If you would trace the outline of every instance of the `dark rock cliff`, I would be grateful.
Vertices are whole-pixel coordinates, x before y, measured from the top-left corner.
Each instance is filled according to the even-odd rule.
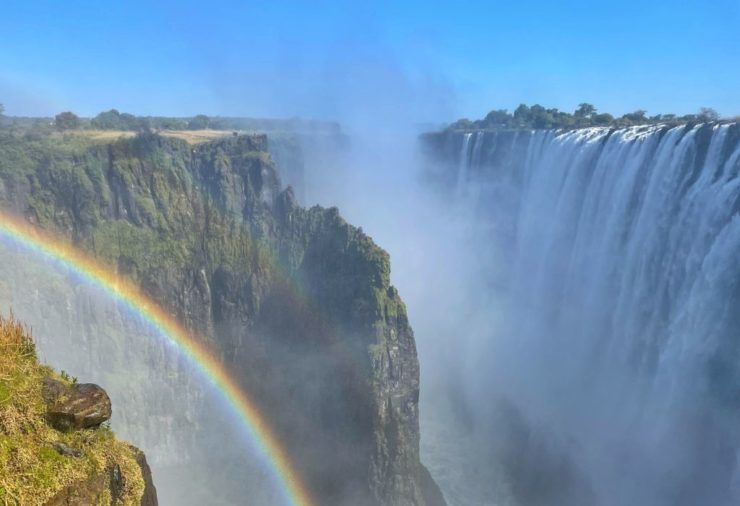
[[[107,505],[115,505],[125,503],[130,503],[130,499],[122,500],[121,495],[125,485],[124,480],[130,479],[123,475],[120,466],[111,465],[100,471],[93,473],[88,477],[74,482],[61,490],[43,505],[46,506],[86,506],[94,504]],[[135,504],[141,506],[158,506],[158,499],[151,472],[143,452],[132,446],[128,446],[139,468],[143,481],[143,490],[136,500]]]
[[[290,190],[281,191],[281,183],[268,154],[265,136],[241,136],[193,146],[179,140],[150,135],[100,144],[72,136],[62,138],[0,138],[0,204],[39,226],[64,235],[139,284],[190,328],[202,336],[257,400],[281,438],[319,504],[422,505],[434,494],[434,486],[419,461],[419,433],[418,418],[419,370],[414,339],[402,300],[389,282],[389,256],[360,230],[345,223],[336,209],[300,208]]]

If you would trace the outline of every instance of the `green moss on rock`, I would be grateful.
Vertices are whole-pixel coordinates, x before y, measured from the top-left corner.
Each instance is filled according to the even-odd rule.
[[[72,494],[81,489],[82,485],[92,480],[100,484],[96,499],[112,487],[108,473],[113,468],[120,469],[122,475],[116,504],[139,505],[144,494],[145,482],[137,459],[140,452],[124,442],[118,441],[107,427],[59,432],[48,424],[45,416],[47,407],[42,395],[43,378],[51,378],[69,385],[69,379],[38,363],[29,333],[16,320],[0,319],[0,431],[0,504],[61,504],[65,493]],[[73,450],[78,456],[62,455],[57,447],[62,445]],[[114,504],[110,500],[102,504]]]

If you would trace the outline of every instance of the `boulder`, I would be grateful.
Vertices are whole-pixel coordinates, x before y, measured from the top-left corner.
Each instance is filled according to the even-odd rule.
[[[112,413],[111,402],[105,390],[96,384],[76,384],[68,387],[64,384],[65,390],[57,395],[47,408],[47,419],[54,428],[62,431],[95,427],[110,419]],[[59,387],[55,384],[54,388]]]

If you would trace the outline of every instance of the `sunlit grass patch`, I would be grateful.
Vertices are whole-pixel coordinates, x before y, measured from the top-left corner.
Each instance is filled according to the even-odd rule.
[[[135,450],[127,444],[116,440],[108,427],[62,433],[49,426],[45,420],[46,406],[42,396],[42,379],[49,376],[68,385],[72,382],[70,376],[57,374],[50,368],[39,364],[30,332],[11,316],[7,319],[0,316],[0,505],[21,505],[44,504],[66,487],[98,475],[107,475],[107,470],[116,465],[120,467],[123,481],[119,504],[138,504],[144,489],[144,482],[136,460]],[[61,455],[54,444],[61,443],[80,452],[79,457]]]

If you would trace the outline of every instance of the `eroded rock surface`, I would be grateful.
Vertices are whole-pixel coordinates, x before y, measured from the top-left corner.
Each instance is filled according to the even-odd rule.
[[[52,426],[61,431],[96,427],[109,420],[112,414],[111,402],[105,390],[94,384],[76,384],[69,387],[60,382],[52,380],[49,382],[45,382],[43,387],[42,394],[45,399],[52,399],[47,410],[47,419]]]

